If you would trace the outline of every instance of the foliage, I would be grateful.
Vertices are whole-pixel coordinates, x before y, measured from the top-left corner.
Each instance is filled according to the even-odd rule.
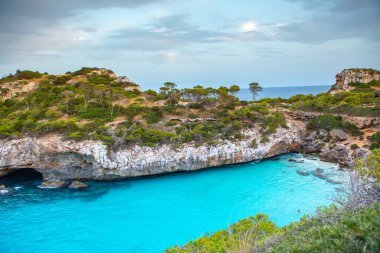
[[[17,79],[37,79],[42,77],[42,75],[41,73],[28,70],[22,70],[24,71],[17,70],[15,75]]]
[[[254,82],[249,84],[249,88],[252,94],[253,98],[254,101],[258,93],[262,91],[262,87],[259,84],[259,83]]]
[[[291,104],[291,108],[296,110],[313,111],[322,111],[326,113],[340,113],[359,116],[376,116],[380,114],[380,95],[372,88],[377,86],[379,81],[373,81],[366,84],[359,83],[356,85],[354,90],[345,92],[339,92],[334,94],[328,93],[322,93],[314,96],[312,95],[298,95],[290,97],[287,102]]]
[[[330,131],[335,128],[338,128],[348,132],[353,135],[356,136],[362,135],[362,134],[356,125],[346,121],[343,121],[341,116],[327,115],[321,115],[312,120],[308,123],[307,128],[311,130],[316,130],[323,129],[329,131]]]
[[[356,213],[349,210],[342,210],[332,206],[329,208],[321,209],[313,218],[304,217],[299,221],[282,228],[278,227],[273,223],[264,215],[259,215],[242,220],[231,226],[229,230],[222,230],[210,235],[204,236],[194,241],[189,242],[183,246],[176,246],[166,250],[167,253],[218,252],[310,252],[380,252],[380,203],[377,203],[372,206],[364,208]]]
[[[364,160],[356,160],[356,167],[363,179],[366,180],[370,179],[371,180],[373,179],[378,182],[380,181],[380,149],[374,149],[368,157]]]
[[[248,241],[252,240],[259,241],[269,235],[278,231],[278,229],[274,223],[269,220],[268,216],[262,214],[258,214],[254,217],[249,217],[234,224],[228,230],[221,230],[211,235],[207,235],[189,243],[182,247],[176,246],[174,248],[165,250],[166,253],[209,252],[227,252],[240,249],[242,243],[241,239],[243,238]]]
[[[380,149],[380,132],[376,132],[376,133],[368,137],[368,138],[371,142],[370,150],[371,148],[371,150],[376,149]]]

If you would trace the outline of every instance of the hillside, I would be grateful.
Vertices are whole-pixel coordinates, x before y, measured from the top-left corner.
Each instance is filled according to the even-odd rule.
[[[321,159],[339,163],[343,166],[352,166],[354,157],[368,154],[368,149],[379,148],[380,105],[379,83],[371,81],[367,84],[350,84],[354,89],[333,93],[324,93],[316,95],[297,95],[287,99],[278,98],[253,101],[241,101],[235,96],[240,88],[235,85],[216,88],[197,86],[180,90],[175,83],[166,82],[158,92],[151,90],[141,91],[140,86],[132,82],[126,77],[119,77],[110,70],[95,68],[84,68],[62,75],[53,75],[29,71],[20,71],[0,79],[2,98],[0,102],[0,174],[4,175],[20,168],[29,168],[39,171],[45,179],[109,179],[156,174],[177,171],[201,169],[216,166],[246,162],[295,151],[307,153],[320,154]]]

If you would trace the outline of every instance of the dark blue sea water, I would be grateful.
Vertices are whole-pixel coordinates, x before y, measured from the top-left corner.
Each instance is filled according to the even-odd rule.
[[[330,178],[346,177],[334,165],[306,158],[304,163],[288,162],[288,155],[276,160],[268,160],[233,166],[220,167],[196,172],[170,174],[162,176],[110,182],[89,182],[90,188],[83,190],[60,189],[52,190],[36,188],[41,179],[29,176],[0,179],[0,182],[12,187],[13,191],[11,195],[0,195],[0,253],[7,253],[68,253],[159,252],[176,244],[183,244],[189,240],[197,238],[208,232],[213,232],[225,228],[230,224],[248,216],[263,213],[269,214],[272,220],[281,226],[297,220],[303,215],[314,213],[318,206],[330,204],[334,194],[342,189],[343,185],[332,184],[313,175],[301,176],[295,171],[300,170],[311,171],[321,167]]]
[[[310,94],[315,95],[320,93],[327,92],[330,88],[331,86],[324,85],[322,86],[303,86],[281,87],[264,87],[262,92],[259,93],[256,99],[267,98],[275,98],[279,97],[284,98],[288,98],[295,95],[300,94]],[[249,89],[243,89],[238,93],[238,97],[242,100],[248,100],[246,101],[252,100],[252,95]]]

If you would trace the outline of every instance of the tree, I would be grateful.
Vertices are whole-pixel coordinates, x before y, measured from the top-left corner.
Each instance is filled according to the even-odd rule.
[[[64,100],[64,102],[66,106],[66,114],[69,115],[69,110],[70,102],[71,96],[72,98],[74,94],[75,93],[69,90],[64,90],[61,94],[61,95]]]
[[[164,87],[161,87],[160,90],[161,93],[164,94],[165,98],[167,98],[170,106],[174,106],[178,99],[179,94],[179,90],[175,88],[178,86],[174,83],[170,82],[166,82],[164,85]]]
[[[237,96],[235,95],[240,91],[240,87],[236,85],[232,85],[233,86],[230,86],[229,91],[233,96]]]
[[[254,101],[258,93],[262,91],[262,87],[258,84],[260,83],[253,82],[255,83],[250,83],[249,86],[249,88],[252,94],[253,98]]]

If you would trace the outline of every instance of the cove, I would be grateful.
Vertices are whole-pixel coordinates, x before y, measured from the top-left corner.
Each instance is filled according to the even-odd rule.
[[[290,154],[258,162],[215,168],[194,172],[170,174],[161,176],[109,182],[89,182],[90,188],[83,190],[60,189],[50,190],[36,188],[40,181],[37,176],[0,178],[0,184],[3,183],[12,188],[12,194],[0,196],[0,248],[2,253],[80,252],[160,252],[176,244],[181,245],[204,234],[227,228],[229,224],[257,213],[269,214],[271,220],[282,226],[299,219],[303,214],[314,214],[318,206],[331,204],[334,194],[345,189],[345,184],[332,183],[314,175],[301,175],[296,171],[311,172],[318,168],[323,169],[323,174],[336,181],[347,181],[347,173],[338,170],[333,164],[305,158],[303,163],[292,162],[287,159],[298,155]]]

